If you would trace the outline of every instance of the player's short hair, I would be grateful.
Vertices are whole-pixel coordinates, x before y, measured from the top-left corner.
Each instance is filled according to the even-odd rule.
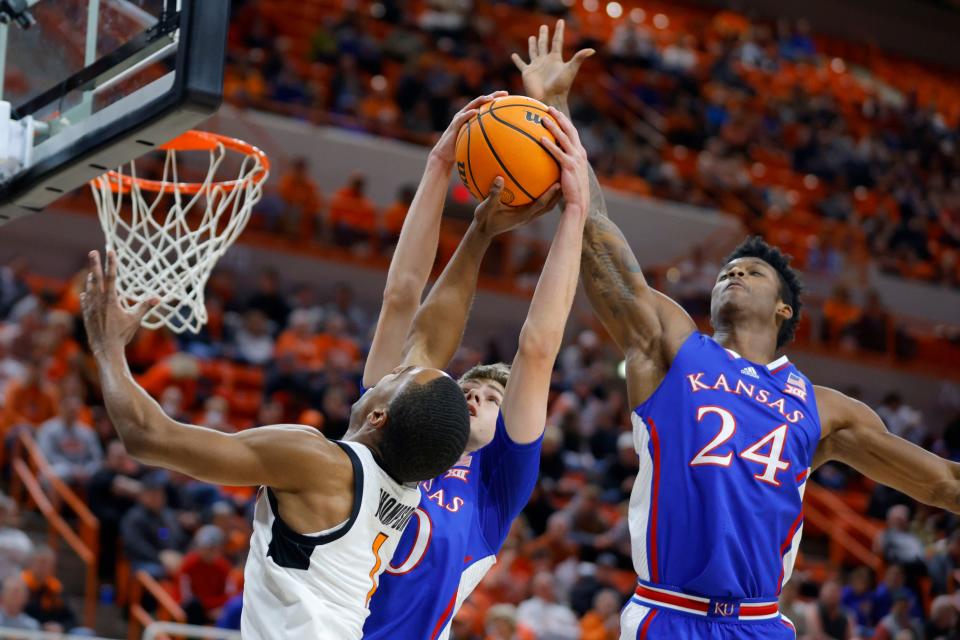
[[[725,265],[736,259],[748,257],[760,259],[772,267],[778,274],[780,281],[780,298],[793,309],[793,316],[782,324],[779,330],[777,338],[777,349],[793,340],[800,319],[802,303],[801,298],[803,287],[798,273],[789,266],[793,256],[781,252],[778,248],[767,243],[759,236],[748,237],[723,261]]]
[[[446,375],[422,384],[412,381],[392,399],[387,408],[387,423],[384,428],[380,446],[383,468],[395,479],[403,483],[424,481],[436,477],[456,463],[465,450],[470,430],[469,413],[464,395],[457,383]]]
[[[511,370],[510,365],[502,362],[486,365],[476,365],[464,373],[458,380],[458,384],[463,384],[470,381],[482,381],[487,380],[494,381],[506,388]]]

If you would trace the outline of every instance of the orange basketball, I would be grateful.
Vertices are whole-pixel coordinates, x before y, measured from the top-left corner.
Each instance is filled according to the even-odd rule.
[[[553,136],[542,124],[543,118],[551,118],[544,103],[522,96],[504,96],[484,105],[479,111],[459,132],[456,147],[456,156],[458,173],[465,186],[479,200],[486,198],[493,180],[499,175],[504,178],[504,186],[500,198],[502,203],[514,206],[525,205],[535,200],[560,179],[559,166],[540,141],[541,136],[553,140]]]

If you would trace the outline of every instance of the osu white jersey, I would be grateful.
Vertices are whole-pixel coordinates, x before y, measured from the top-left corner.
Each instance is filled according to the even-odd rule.
[[[354,472],[354,500],[349,519],[334,529],[310,535],[296,533],[282,520],[276,497],[270,488],[261,488],[257,500],[249,555],[245,570],[245,585],[241,629],[244,640],[344,640],[361,638],[364,621],[369,613],[369,601],[377,589],[380,576],[393,556],[403,530],[419,502],[420,494],[417,488],[398,484],[383,471],[365,446],[350,442],[337,442],[350,458]]]

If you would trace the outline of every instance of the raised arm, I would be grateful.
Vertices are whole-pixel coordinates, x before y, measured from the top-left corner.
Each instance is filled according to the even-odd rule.
[[[505,392],[502,408],[506,428],[513,441],[522,444],[533,442],[541,436],[545,426],[551,374],[560,346],[577,287],[584,227],[587,216],[589,162],[576,130],[567,117],[552,109],[550,113],[557,121],[544,117],[544,125],[555,136],[558,146],[545,139],[541,142],[549,149],[561,166],[561,184],[565,206],[547,257],[519,338],[519,343]]]
[[[592,168],[589,172],[589,191],[588,216],[584,233],[581,273],[584,288],[598,317],[626,358],[628,394],[631,404],[636,405],[646,399],[656,388],[683,342],[696,327],[687,313],[668,297],[650,287],[643,275],[636,257],[619,228],[608,217],[601,187]],[[529,64],[513,53],[513,60],[522,73],[525,90],[529,96],[542,101],[569,116],[568,94],[581,63],[593,53],[592,49],[581,50],[565,63],[562,58],[564,22],[559,20],[551,42],[548,27],[541,26],[538,36],[529,37]]]
[[[403,364],[437,368],[445,368],[459,346],[476,290],[481,263],[493,237],[527,223],[551,210],[557,203],[560,193],[560,185],[554,185],[537,200],[523,207],[510,207],[500,202],[500,193],[504,185],[502,177],[497,177],[486,199],[477,207],[474,218],[453,256],[417,313],[404,347]]]
[[[958,513],[960,509],[960,465],[942,458],[889,432],[878,415],[866,405],[832,389],[817,386],[815,390],[822,428],[821,440],[814,461],[815,468],[830,460],[843,462],[875,481],[893,488],[923,503]]]
[[[363,385],[370,388],[401,362],[404,341],[408,334],[436,257],[443,208],[455,160],[456,139],[461,126],[476,114],[480,106],[507,93],[500,91],[474,99],[457,113],[428,156],[427,164],[416,193],[403,224],[388,272],[379,318],[364,370]]]
[[[338,468],[350,474],[350,462],[340,449],[312,428],[295,426],[264,427],[229,435],[208,428],[180,423],[168,417],[157,403],[134,381],[126,362],[124,348],[152,304],[145,301],[134,313],[127,313],[119,305],[115,288],[116,261],[111,252],[107,254],[105,275],[102,269],[98,252],[90,254],[90,274],[81,297],[84,320],[89,342],[99,368],[105,405],[111,420],[129,453],[141,462],[181,472],[207,482],[230,485],[265,485],[288,492],[322,488],[323,477],[332,478]],[[327,469],[328,474],[317,474],[317,468]]]

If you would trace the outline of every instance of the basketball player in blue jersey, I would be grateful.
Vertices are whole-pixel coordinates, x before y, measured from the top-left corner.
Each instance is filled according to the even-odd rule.
[[[85,329],[99,370],[105,407],[127,450],[141,462],[174,470],[209,483],[261,487],[256,504],[249,558],[246,565],[242,631],[244,639],[345,640],[361,638],[369,600],[386,563],[390,560],[420,498],[416,482],[433,477],[460,459],[469,435],[469,412],[460,389],[450,377],[437,369],[409,366],[388,373],[352,407],[349,428],[342,442],[329,441],[318,430],[300,425],[271,425],[230,434],[173,420],[134,380],[125,361],[124,347],[135,334],[145,313],[158,301],[145,302],[129,313],[119,305],[116,288],[117,262],[109,251],[104,272],[97,252],[90,253],[90,276],[81,297]]]
[[[560,188],[566,203],[520,335],[518,349],[511,368],[503,364],[475,367],[459,380],[471,411],[471,432],[465,456],[446,473],[421,483],[421,501],[371,602],[371,615],[364,626],[365,639],[432,640],[450,638],[451,621],[457,610],[493,564],[513,521],[528,500],[537,479],[551,374],[577,286],[588,189],[586,154],[569,119],[555,112],[559,127],[550,118],[543,118],[558,144],[544,143],[561,165]],[[458,347],[475,292],[480,263],[494,233],[516,225],[552,208],[556,193],[550,191],[531,209],[508,208],[498,203],[503,181],[497,181],[442,275],[419,310],[417,305],[432,263],[446,186],[453,164],[454,129],[448,146],[433,150],[421,189],[436,196],[411,207],[391,268],[373,349],[367,364],[367,380],[376,380],[382,368],[397,366],[397,361],[383,358],[381,333],[408,334],[403,351],[392,356],[410,365],[445,367]],[[418,245],[408,243],[415,233],[431,238]],[[405,277],[407,289],[401,294],[390,289]]]
[[[802,497],[810,470],[829,460],[839,461],[924,503],[960,512],[960,467],[891,434],[871,408],[836,391],[812,384],[779,350],[791,341],[799,318],[801,285],[786,256],[757,237],[748,239],[731,254],[719,271],[711,300],[712,336],[701,334],[680,305],[649,286],[623,234],[607,216],[601,190],[591,172],[589,218],[586,224],[581,276],[592,305],[626,358],[628,396],[633,407],[634,440],[641,466],[630,501],[629,520],[638,587],[621,616],[621,638],[722,639],[795,638],[794,626],[778,612],[778,593],[789,578],[802,531]],[[550,45],[546,26],[530,41],[530,62],[514,57],[522,72],[527,94],[566,111],[567,95],[577,68],[562,60],[563,26],[560,22]]]

